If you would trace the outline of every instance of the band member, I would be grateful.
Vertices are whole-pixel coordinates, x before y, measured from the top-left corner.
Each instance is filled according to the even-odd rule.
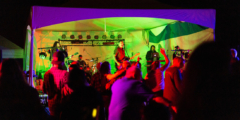
[[[48,60],[52,61],[52,58],[54,57],[52,57],[55,52],[60,51],[61,46],[59,42],[57,41],[55,41],[51,49],[50,54],[50,59]]]
[[[122,41],[120,41],[118,46],[114,51],[114,61],[117,63],[115,65],[117,66],[115,66],[117,70],[121,68],[117,67],[120,66],[122,62],[126,59],[125,52],[124,48],[123,50],[124,44],[124,42]]]
[[[78,60],[78,62],[81,68],[84,69],[86,66],[86,62],[82,59],[82,55],[79,55]]]
[[[148,51],[146,55],[147,65],[147,71],[149,72],[151,69],[151,65],[153,62],[154,61],[160,60],[159,59],[159,54],[160,53],[156,52],[155,47],[156,46],[152,45],[150,50]]]

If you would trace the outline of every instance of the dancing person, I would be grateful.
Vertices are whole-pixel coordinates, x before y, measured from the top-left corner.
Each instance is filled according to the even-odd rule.
[[[159,61],[154,61],[152,64],[151,70],[148,72],[145,78],[147,86],[154,92],[156,96],[163,96],[164,82],[164,74],[163,74],[165,70],[169,67],[170,61],[169,63],[169,59],[166,54],[164,49],[160,49],[160,53],[164,56],[165,62],[165,63],[161,68],[161,65]]]
[[[142,75],[140,69],[135,66],[131,66],[127,71],[125,77],[116,81],[113,85],[111,89],[112,93],[111,100],[109,108],[109,120],[140,120],[141,118],[140,110],[143,105],[144,101],[147,101],[152,98],[153,94],[152,91],[145,86],[141,83],[142,77]]]
[[[1,62],[0,67],[0,119],[3,120],[44,120],[48,119],[48,116],[44,109],[40,103],[39,95],[36,89],[32,88],[27,82],[25,77],[24,76],[23,72],[20,67],[16,60],[12,59],[6,59]]]
[[[93,87],[90,87],[87,81],[84,71],[76,67],[74,67],[69,73],[68,80],[67,84],[65,86],[69,87],[72,91],[71,93],[67,95],[62,98],[62,105],[61,120],[71,120],[75,119],[88,120],[104,120],[104,115],[103,102],[100,93],[96,91]]]
[[[179,102],[182,92],[182,75],[180,71],[180,70],[184,65],[184,61],[182,57],[175,57],[173,60],[173,65],[168,68],[165,72],[165,80],[164,78],[165,85],[163,93],[163,97],[169,102],[170,102],[172,110],[173,110],[172,113],[174,117],[177,109],[177,103]]]
[[[107,117],[108,115],[108,109],[110,101],[111,93],[110,89],[112,84],[108,84],[109,82],[114,83],[110,81],[115,81],[115,79],[125,71],[124,69],[120,71],[118,71],[114,74],[111,74],[110,69],[111,71],[110,63],[108,62],[103,62],[100,68],[99,72],[95,73],[91,80],[91,86],[93,86],[102,96],[104,103],[105,110],[106,114]]]
[[[63,88],[67,81],[67,77],[68,73],[66,70],[63,70],[61,69],[64,64],[64,56],[63,52],[59,51],[53,54],[53,58],[52,63],[53,64],[52,68],[45,73],[44,78],[43,89],[43,93],[49,94],[48,95],[48,105],[50,113],[50,115],[58,119],[60,115],[60,110],[61,92],[62,88]]]

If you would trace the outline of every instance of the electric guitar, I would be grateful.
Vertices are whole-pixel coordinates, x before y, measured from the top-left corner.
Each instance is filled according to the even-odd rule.
[[[72,55],[70,55],[66,57],[65,56],[64,63],[67,68],[69,64],[70,66],[71,62],[74,62],[72,60],[68,60],[75,55],[76,55],[80,54],[77,52]]]
[[[127,61],[134,59],[135,57],[140,55],[140,53],[136,53],[134,56],[130,57],[131,58],[126,57],[122,60],[116,60],[121,64],[116,67],[119,69],[121,69],[124,61],[129,60]]]

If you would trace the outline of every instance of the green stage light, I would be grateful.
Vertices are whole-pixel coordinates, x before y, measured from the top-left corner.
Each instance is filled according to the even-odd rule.
[[[123,36],[119,34],[118,37],[118,39],[121,39],[122,37]]]
[[[105,34],[104,36],[103,34],[102,39],[106,39],[107,38]]]
[[[113,39],[116,37],[113,35],[111,35],[110,38]]]
[[[62,36],[62,39],[65,39],[66,37],[66,35],[64,33]]]

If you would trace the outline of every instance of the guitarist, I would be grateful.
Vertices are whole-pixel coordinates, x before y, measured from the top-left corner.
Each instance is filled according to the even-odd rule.
[[[117,66],[120,66],[122,62],[126,59],[125,52],[124,47],[123,49],[124,45],[124,42],[122,41],[120,41],[118,46],[114,51],[114,61],[116,62],[115,66],[117,70],[121,69]]]

